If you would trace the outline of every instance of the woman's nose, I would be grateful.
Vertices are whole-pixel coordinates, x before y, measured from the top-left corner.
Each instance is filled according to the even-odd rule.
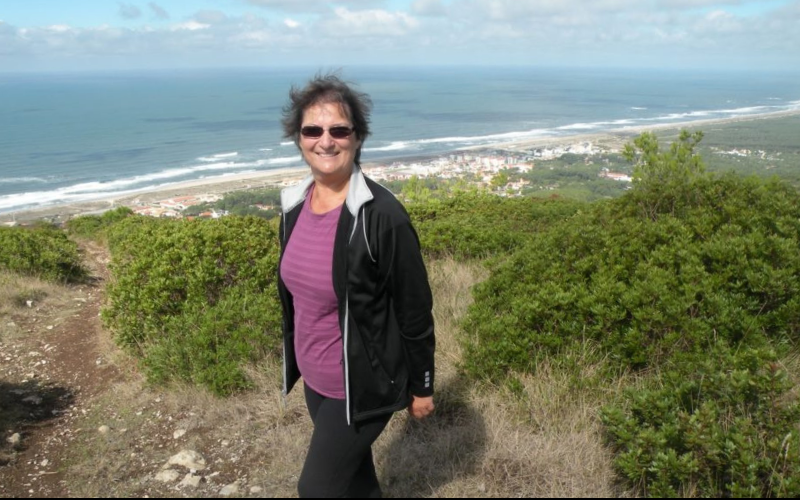
[[[329,147],[333,145],[335,141],[328,130],[325,130],[319,140],[320,144],[324,147]]]

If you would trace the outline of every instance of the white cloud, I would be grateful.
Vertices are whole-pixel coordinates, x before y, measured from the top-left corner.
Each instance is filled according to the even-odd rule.
[[[194,20],[202,24],[215,25],[224,23],[228,21],[228,16],[224,13],[220,11],[214,10],[203,10],[196,13],[193,17]]]
[[[800,0],[777,7],[765,14],[744,14],[742,9],[724,7],[729,2],[700,0],[598,0],[591,2],[576,0],[416,0],[404,10],[355,7],[382,4],[372,0],[337,2],[310,0],[296,3],[319,9],[318,13],[289,14],[266,9],[238,16],[207,9],[167,24],[155,23],[130,29],[118,27],[79,28],[61,23],[45,27],[16,27],[0,21],[0,69],[24,68],[36,61],[47,61],[65,67],[81,66],[110,67],[130,65],[157,66],[222,65],[291,62],[334,65],[396,62],[413,63],[656,65],[673,61],[694,61],[697,66],[722,66],[728,61],[749,61],[754,67],[767,64],[800,67]],[[253,2],[272,7],[288,4],[280,0]],[[156,0],[146,5],[158,16]],[[354,50],[339,50],[343,45]]]
[[[320,20],[319,27],[330,36],[382,36],[399,37],[417,29],[420,25],[419,21],[413,17],[403,12],[390,12],[383,10],[373,10],[351,11],[344,7],[339,7],[334,10],[335,17]]]
[[[708,13],[705,17],[707,21],[714,23],[728,23],[736,20],[736,16],[726,11],[722,10],[715,10]]]
[[[671,9],[678,9],[710,7],[717,7],[735,5],[739,5],[744,2],[741,0],[657,0],[656,6],[660,8]]]
[[[447,9],[441,0],[415,0],[411,6],[411,11],[415,14],[421,16],[430,16],[432,17],[447,16]]]
[[[171,28],[172,31],[193,31],[209,29],[211,25],[198,22],[194,20],[193,20],[173,25]]]
[[[333,1],[329,0],[247,0],[247,3],[257,6],[276,10],[296,12],[315,13],[319,13],[330,10],[330,3],[340,6],[357,8],[361,8],[379,6],[384,4],[386,0],[337,0]]]
[[[67,25],[51,25],[46,27],[44,29],[52,32],[63,33],[74,31],[72,27]]]
[[[532,0],[528,1],[510,0],[461,0],[458,4],[452,6],[451,12],[460,11],[469,12],[478,18],[508,21],[520,21],[526,19],[537,19],[546,18],[557,15],[583,15],[587,12],[593,12],[613,9],[620,10],[624,7],[637,9],[641,2],[630,0],[598,0],[590,2],[586,2],[579,0]]]

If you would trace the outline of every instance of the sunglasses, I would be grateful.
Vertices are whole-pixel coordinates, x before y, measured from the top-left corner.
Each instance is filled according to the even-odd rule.
[[[353,134],[354,130],[352,127],[340,126],[335,126],[328,129],[328,132],[333,139],[344,139]],[[301,128],[300,132],[303,137],[316,139],[321,137],[324,133],[325,129],[319,126],[305,126]]]

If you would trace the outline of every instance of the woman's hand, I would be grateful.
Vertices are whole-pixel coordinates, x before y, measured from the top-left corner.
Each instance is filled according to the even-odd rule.
[[[423,419],[432,413],[435,407],[432,396],[426,397],[418,397],[412,395],[413,400],[409,406],[408,409],[409,414],[416,419]]]

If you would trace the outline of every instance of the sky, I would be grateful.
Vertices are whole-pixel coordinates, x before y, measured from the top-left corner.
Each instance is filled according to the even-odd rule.
[[[297,66],[340,67],[351,65],[491,65],[769,70],[800,69],[800,0],[334,0],[0,0],[0,72]]]

